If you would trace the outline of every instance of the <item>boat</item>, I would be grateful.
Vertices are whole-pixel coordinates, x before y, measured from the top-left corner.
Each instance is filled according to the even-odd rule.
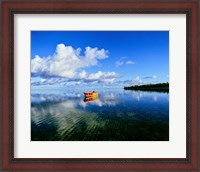
[[[98,96],[98,92],[94,91],[92,92],[84,92],[85,97],[89,97]]]

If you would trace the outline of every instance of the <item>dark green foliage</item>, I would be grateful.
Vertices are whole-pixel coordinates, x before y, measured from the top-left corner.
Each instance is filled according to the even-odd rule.
[[[151,91],[158,91],[165,92],[169,92],[169,84],[168,82],[166,83],[160,83],[154,84],[138,85],[126,87],[123,88],[126,90],[136,90]]]

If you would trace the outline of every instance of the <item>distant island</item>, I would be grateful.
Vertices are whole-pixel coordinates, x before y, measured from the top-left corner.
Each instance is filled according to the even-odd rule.
[[[169,92],[169,84],[168,82],[166,83],[161,83],[153,84],[137,85],[124,87],[125,90],[135,90],[150,91],[156,91],[165,92]]]

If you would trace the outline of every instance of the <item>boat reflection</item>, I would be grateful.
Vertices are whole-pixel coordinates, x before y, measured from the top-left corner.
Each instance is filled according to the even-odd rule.
[[[86,102],[90,102],[98,99],[99,98],[98,95],[94,95],[96,96],[86,97],[85,97],[83,101]]]

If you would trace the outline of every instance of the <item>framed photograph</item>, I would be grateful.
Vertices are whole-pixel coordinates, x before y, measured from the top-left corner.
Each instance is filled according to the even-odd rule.
[[[199,1],[160,1],[134,1],[89,1],[85,2],[77,1],[58,1],[54,0],[36,1],[26,1],[2,0],[1,32],[1,115],[2,164],[0,169],[4,171],[25,170],[117,170],[178,170],[199,171],[199,165],[199,92]]]

